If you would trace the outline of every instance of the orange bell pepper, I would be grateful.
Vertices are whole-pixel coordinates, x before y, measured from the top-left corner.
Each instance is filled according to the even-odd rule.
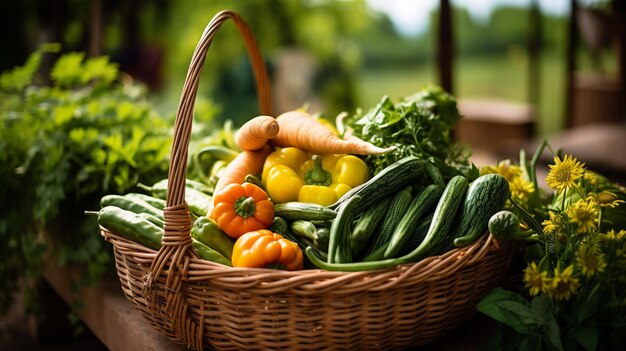
[[[290,270],[300,270],[303,266],[303,253],[297,244],[285,238],[279,234],[271,232],[270,230],[259,230],[246,233],[238,238],[233,248],[232,261],[233,267],[264,268],[268,268]]]
[[[267,228],[272,225],[274,217],[274,210],[273,205],[269,199],[266,192],[259,187],[251,183],[247,183],[240,184],[230,184],[214,195],[214,200],[215,206],[212,213],[213,218],[222,230],[228,235],[234,238],[238,238],[245,233],[256,230]]]

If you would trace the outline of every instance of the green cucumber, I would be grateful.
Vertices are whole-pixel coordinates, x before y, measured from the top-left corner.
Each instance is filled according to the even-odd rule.
[[[423,189],[418,196],[415,197],[397,225],[394,230],[382,258],[392,258],[397,254],[413,232],[415,231],[421,222],[422,218],[436,206],[443,192],[443,187],[436,184],[432,184]]]
[[[449,180],[436,206],[430,226],[424,239],[419,246],[405,257],[413,261],[417,261],[425,257],[436,254],[450,242],[450,229],[455,219],[457,213],[463,200],[469,184],[467,179],[463,176],[455,176]]]
[[[353,215],[356,217],[365,212],[371,205],[399,191],[417,180],[423,173],[423,161],[415,156],[408,156],[399,160],[385,168],[366,182],[350,190],[336,202],[328,207],[331,209],[337,210],[347,202],[353,196],[358,195],[365,200],[353,209]]]
[[[382,222],[380,228],[380,230],[369,247],[364,261],[371,261],[381,259],[376,255],[371,255],[375,252],[382,254],[386,251],[380,252],[380,248],[387,246],[395,229],[411,204],[412,200],[411,191],[411,187],[408,186],[396,194],[393,198]]]
[[[365,247],[372,235],[378,228],[383,219],[384,218],[393,197],[392,196],[388,196],[372,206],[363,213],[358,220],[353,231],[352,232],[350,238],[350,245],[353,257],[357,257]]]
[[[283,235],[288,231],[289,227],[289,225],[285,219],[281,217],[277,216],[274,219],[273,223],[268,229],[273,232],[276,233]]]
[[[321,205],[311,203],[297,202],[287,202],[274,205],[274,211],[276,216],[284,218],[286,220],[332,220],[337,216],[337,212]]]
[[[508,181],[502,176],[498,174],[486,174],[471,182],[464,201],[459,224],[453,233],[454,243],[455,247],[463,247],[471,244],[487,231],[489,219],[496,213],[504,208],[506,202],[510,195],[510,191]]]
[[[351,227],[354,217],[352,211],[361,201],[361,197],[357,195],[352,197],[340,208],[336,218],[332,223],[329,234],[328,254],[327,261],[329,263],[348,263],[352,261],[349,238],[350,238]]]
[[[412,251],[417,248],[424,239],[427,233],[433,218],[433,212],[432,212],[426,216],[421,221],[418,226],[409,236],[405,243],[401,248],[398,254],[399,256],[403,256],[408,254]]]

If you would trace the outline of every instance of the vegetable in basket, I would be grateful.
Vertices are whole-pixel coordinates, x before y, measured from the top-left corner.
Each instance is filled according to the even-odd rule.
[[[263,148],[271,138],[273,138],[279,133],[279,125],[275,118],[268,116],[257,116],[248,121],[239,129],[237,131],[234,136],[236,144],[243,150],[257,150]]]
[[[351,129],[355,136],[381,148],[394,148],[393,152],[377,155],[371,155],[365,156],[365,161],[374,175],[401,159],[408,156],[414,156],[423,162],[427,161],[436,167],[446,181],[457,175],[464,174],[470,181],[478,177],[478,169],[468,160],[472,150],[453,140],[452,130],[460,118],[455,98],[440,88],[429,86],[415,94],[395,103],[385,96],[377,106],[364,113],[359,111],[354,115],[344,120],[338,120],[338,129]]]
[[[296,201],[328,205],[332,204],[353,188],[363,183],[369,179],[369,171],[366,164],[357,156],[341,154],[311,155],[302,149],[291,147],[285,147],[277,150],[270,154],[264,162],[262,180],[266,186],[270,197],[277,203]]]
[[[329,128],[323,124],[317,119],[305,112],[301,111],[288,111],[275,118],[279,124],[279,133],[270,141],[273,145],[281,147],[287,147],[292,146],[304,149],[311,152],[321,154],[355,154],[360,155],[383,154],[394,148],[382,148],[354,137],[343,139],[337,135]]]
[[[164,223],[162,210],[146,206],[147,201],[135,198],[135,194],[130,194],[113,196],[109,195],[103,197],[105,205],[98,212],[86,211],[86,214],[92,214],[97,215],[99,225],[116,234],[155,250],[161,249]],[[210,228],[200,225],[206,217],[200,217],[192,229],[192,246],[200,258],[213,262],[231,266],[230,257],[228,253],[228,242],[222,237],[215,233],[209,233]],[[222,233],[223,236],[231,240],[230,247],[232,252],[232,240]],[[131,205],[134,200],[138,205]]]
[[[248,232],[267,228],[272,225],[274,218],[274,208],[265,191],[253,184],[244,182],[243,184],[230,184],[217,193],[215,193],[214,202],[215,207],[212,212],[213,218],[224,232],[233,238],[237,238]]]
[[[303,266],[303,253],[296,243],[286,239],[282,235],[269,231],[271,230],[262,229],[248,232],[239,237],[235,243],[233,250],[232,261],[234,267],[263,268],[268,268],[290,270],[300,270]]]
[[[234,240],[221,229],[214,220],[203,216],[196,219],[191,230],[191,234],[192,238],[216,250],[225,257],[230,258],[232,255]]]

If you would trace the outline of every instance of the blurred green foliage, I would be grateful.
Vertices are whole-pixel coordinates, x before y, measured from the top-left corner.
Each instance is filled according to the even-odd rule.
[[[59,57],[50,72],[51,85],[42,85],[43,77],[37,74],[45,54],[60,50],[60,45],[46,45],[31,55],[24,65],[0,74],[0,196],[3,200],[0,207],[0,254],[2,261],[0,268],[0,314],[9,307],[21,277],[26,279],[26,284],[32,283],[41,273],[46,253],[53,253],[59,264],[78,263],[83,267],[77,286],[90,283],[99,278],[110,262],[110,252],[97,232],[95,218],[84,216],[84,210],[99,209],[99,200],[104,194],[129,192],[139,181],[150,183],[166,177],[171,144],[170,121],[158,114],[146,98],[146,90],[143,86],[118,80],[118,67],[105,56],[86,59],[84,53],[68,53]],[[29,307],[34,289],[27,289],[26,303]],[[46,236],[42,238],[42,229]]]
[[[149,84],[152,99],[160,111],[167,113],[176,110],[183,82],[192,53],[206,24],[221,9],[234,9],[249,23],[271,71],[275,69],[276,58],[286,49],[295,48],[310,52],[318,61],[320,71],[310,87],[324,102],[324,113],[331,116],[340,111],[353,111],[356,106],[368,108],[376,104],[381,97],[375,77],[404,70],[408,74],[396,76],[397,85],[411,87],[409,91],[400,91],[397,96],[409,95],[429,83],[437,83],[436,42],[438,8],[431,13],[429,31],[408,38],[399,34],[388,17],[369,8],[365,0],[315,0],[297,1],[275,0],[224,1],[194,0],[179,1],[165,0],[147,0],[132,2],[112,0],[104,2],[102,19],[104,26],[102,47],[124,71]],[[530,27],[529,16],[530,7],[498,6],[487,19],[479,20],[471,16],[467,9],[455,5],[453,9],[456,61],[455,67],[460,97],[472,97],[490,90],[491,96],[526,101],[528,62],[526,49]],[[233,119],[237,125],[257,114],[255,87],[242,42],[232,24],[227,23],[217,36],[207,56],[198,96],[212,101],[219,110],[220,120]],[[543,72],[542,81],[563,81],[568,18],[542,14],[542,52],[552,62],[558,62],[555,72]],[[89,42],[90,25],[90,3],[73,0],[58,0],[65,10],[59,37],[65,49],[84,50]],[[30,34],[15,36],[35,40],[39,19],[47,20],[39,26],[50,27],[51,19],[43,15],[46,5],[33,0],[25,0],[25,5],[13,5],[6,13],[22,11],[23,23],[15,25]],[[550,113],[549,119],[563,112],[550,106],[564,106],[563,96],[564,84],[560,84],[554,97],[551,89],[541,92],[551,96],[539,102],[551,108],[539,108]],[[463,81],[466,75],[519,76],[513,81],[503,80],[495,86],[487,81],[479,86]],[[428,76],[409,74],[417,70],[427,70]],[[499,70],[492,70],[492,62],[498,62]],[[476,65],[483,57],[485,65]]]

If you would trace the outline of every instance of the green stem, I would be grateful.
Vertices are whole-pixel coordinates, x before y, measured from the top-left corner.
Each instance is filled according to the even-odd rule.
[[[510,199],[511,203],[520,211],[522,216],[524,220],[530,227],[534,231],[542,236],[544,235],[541,225],[535,220],[533,216],[529,213],[522,207],[518,204],[511,198]]]
[[[530,165],[530,170],[529,174],[531,178],[532,184],[533,182],[534,192],[535,194],[539,194],[539,190],[536,171],[537,171],[537,164],[543,152],[543,151],[547,145],[547,141],[548,140],[544,139],[536,151],[531,160]]]
[[[600,207],[598,218],[598,230],[600,230],[602,225],[602,221],[604,216],[604,212],[605,208],[601,206]]]
[[[327,186],[332,183],[332,175],[327,171],[323,169],[321,156],[317,155],[313,155],[312,160],[313,158],[314,164],[313,169],[306,172],[305,179],[306,184],[311,185],[320,185]]]
[[[247,218],[253,216],[255,212],[255,199],[252,197],[247,197],[243,196],[235,202],[235,211],[239,216],[243,218]]]

